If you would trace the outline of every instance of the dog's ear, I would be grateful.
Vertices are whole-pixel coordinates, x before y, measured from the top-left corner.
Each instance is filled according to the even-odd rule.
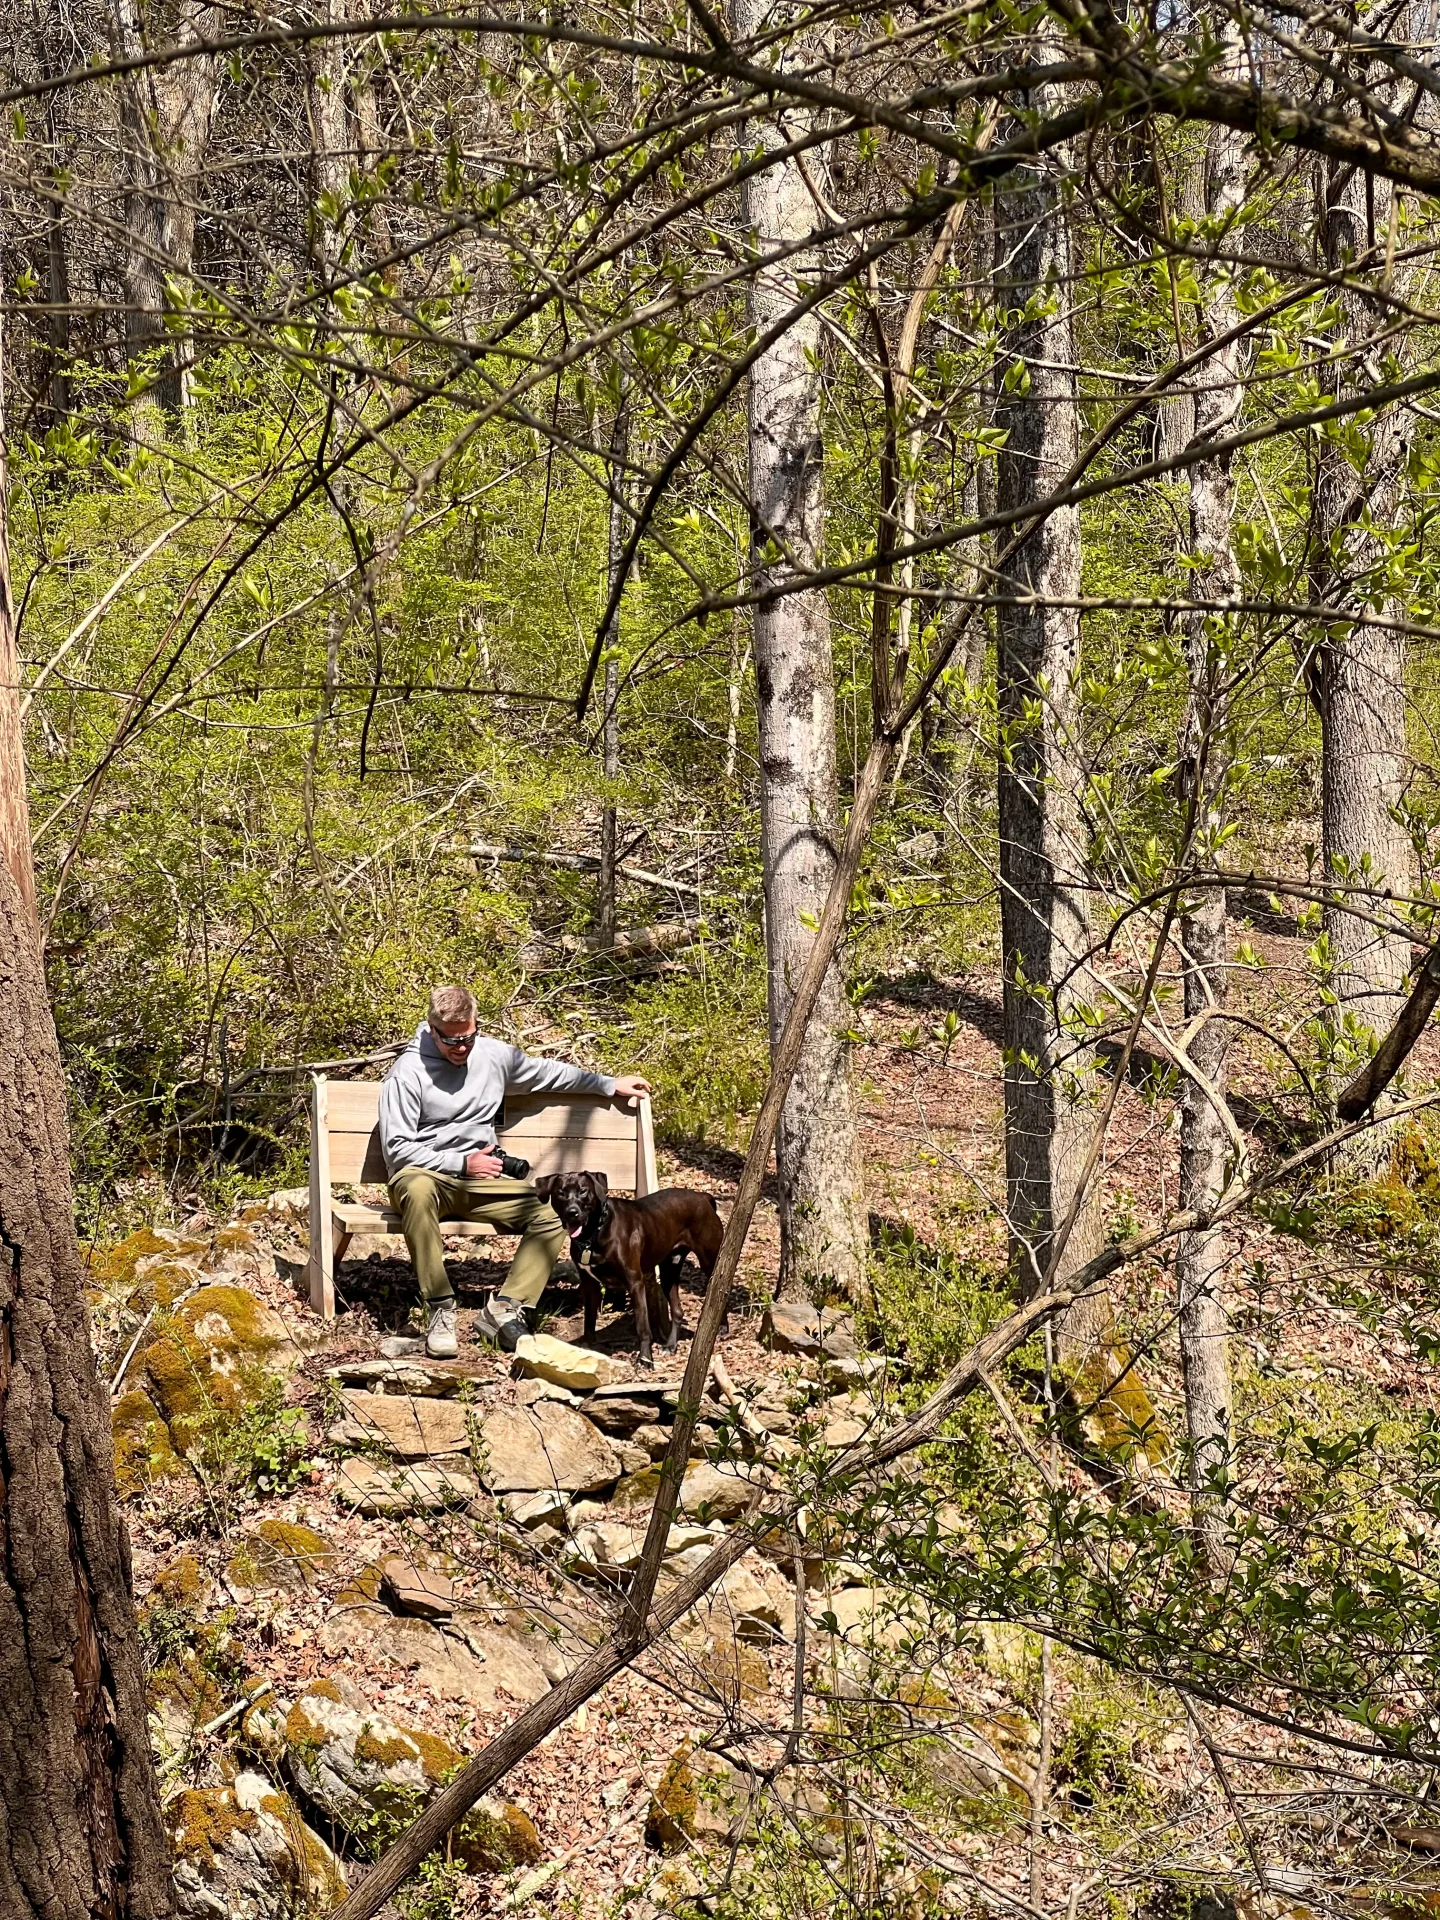
[[[533,1182],[534,1189],[539,1197],[545,1200],[549,1200],[560,1176],[554,1174],[538,1176]]]
[[[603,1204],[608,1198],[608,1176],[603,1172],[595,1172],[588,1175],[598,1203]]]

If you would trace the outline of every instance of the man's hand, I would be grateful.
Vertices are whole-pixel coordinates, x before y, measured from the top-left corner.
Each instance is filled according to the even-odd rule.
[[[499,1176],[502,1170],[500,1157],[497,1149],[492,1146],[468,1153],[464,1163],[464,1172],[467,1177],[476,1178],[486,1178]]]
[[[627,1100],[636,1100],[650,1093],[650,1083],[643,1077],[636,1074],[615,1078],[615,1098]]]

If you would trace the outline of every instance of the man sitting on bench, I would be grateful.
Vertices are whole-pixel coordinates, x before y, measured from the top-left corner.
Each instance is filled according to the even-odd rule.
[[[536,1305],[569,1241],[556,1214],[527,1181],[503,1176],[495,1130],[506,1092],[579,1092],[633,1100],[649,1093],[649,1082],[635,1074],[612,1079],[554,1060],[529,1056],[511,1044],[477,1034],[475,998],[467,988],[439,987],[430,992],[428,1018],[392,1066],[379,1094],[379,1130],[392,1204],[396,1208],[427,1312],[426,1354],[449,1359],[458,1353],[455,1297],[445,1268],[439,1224],[442,1219],[476,1219],[522,1237],[503,1287],[477,1317],[478,1332],[511,1353],[527,1329],[523,1311]],[[382,1350],[394,1358],[421,1347],[419,1339],[386,1342]]]

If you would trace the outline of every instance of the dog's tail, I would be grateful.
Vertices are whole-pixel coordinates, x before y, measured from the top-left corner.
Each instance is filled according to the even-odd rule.
[[[704,1196],[708,1199],[713,1211],[715,1212],[718,1219],[718,1205],[714,1196],[708,1193]]]

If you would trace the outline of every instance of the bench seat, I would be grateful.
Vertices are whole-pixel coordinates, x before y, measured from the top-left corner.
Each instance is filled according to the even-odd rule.
[[[401,1229],[401,1217],[394,1209],[373,1207],[362,1203],[332,1203],[332,1220],[336,1234],[348,1237],[357,1234],[398,1234]],[[442,1235],[448,1237],[493,1237],[497,1230],[488,1223],[465,1220],[442,1220],[439,1225]]]
[[[400,1232],[400,1217],[393,1207],[335,1199],[333,1189],[384,1185],[386,1177],[378,1133],[379,1081],[333,1082],[314,1074],[311,1110],[308,1285],[312,1307],[326,1319],[335,1313],[334,1274],[353,1237]],[[629,1106],[601,1095],[545,1094],[507,1097],[501,1130],[506,1150],[529,1160],[536,1175],[577,1171],[604,1172],[613,1189],[643,1195],[657,1190],[653,1124],[648,1098]],[[485,1222],[441,1221],[441,1235],[462,1238],[489,1238],[497,1231]]]

